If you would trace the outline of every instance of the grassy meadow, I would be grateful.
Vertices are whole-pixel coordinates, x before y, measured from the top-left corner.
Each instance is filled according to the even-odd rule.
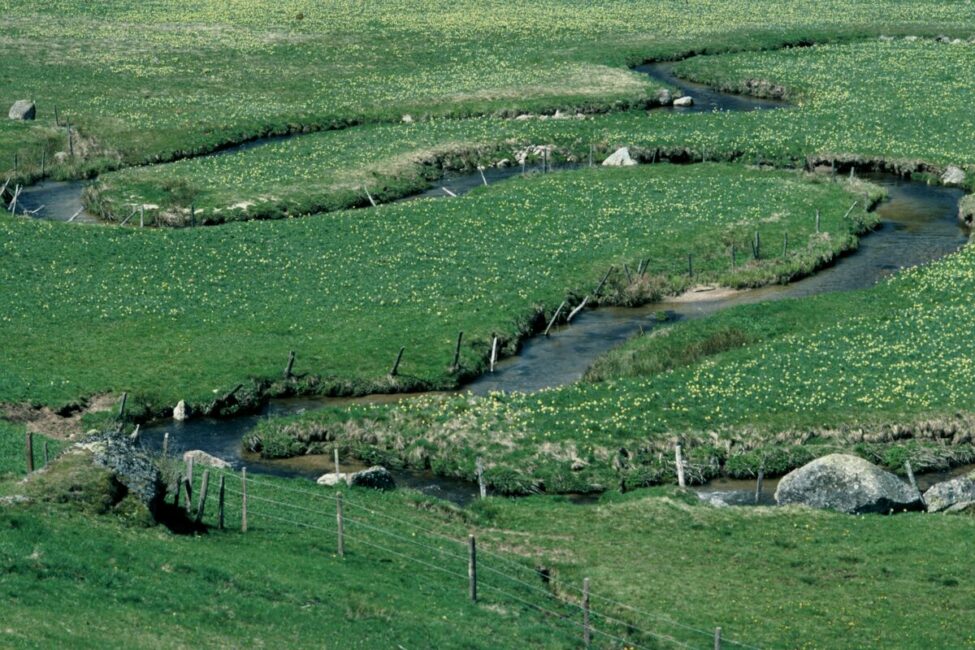
[[[928,40],[874,41],[691,58],[678,65],[677,73],[732,90],[747,90],[748,80],[768,80],[784,86],[794,107],[786,110],[718,113],[689,115],[656,110],[614,112],[585,119],[512,120],[489,117],[462,120],[440,119],[414,124],[380,124],[306,136],[253,149],[237,155],[190,160],[148,168],[136,168],[102,176],[91,196],[95,210],[117,219],[129,215],[132,205],[148,205],[150,214],[185,213],[193,203],[201,219],[215,221],[286,216],[368,203],[363,186],[377,198],[390,198],[422,188],[442,167],[467,169],[504,160],[514,163],[516,154],[534,146],[553,146],[555,159],[586,161],[593,146],[597,163],[619,146],[629,146],[634,155],[648,161],[658,155],[686,159],[727,159],[790,166],[833,160],[858,163],[883,161],[889,168],[906,171],[940,170],[950,164],[975,169],[975,121],[967,107],[975,94],[975,43],[946,44]],[[300,158],[301,166],[287,163]]]
[[[965,323],[970,320],[969,288],[975,285],[975,251],[970,246],[942,261],[908,270],[869,290],[737,307],[698,321],[678,323],[660,334],[636,338],[597,363],[585,381],[535,393],[423,398],[392,406],[359,406],[264,423],[264,454],[272,456],[325,450],[337,445],[409,464],[429,465],[446,474],[471,478],[478,455],[489,461],[489,475],[499,489],[520,492],[543,489],[552,492],[586,491],[673,481],[672,446],[682,440],[688,447],[696,481],[723,473],[753,477],[763,463],[770,473],[784,473],[816,456],[842,449],[853,450],[898,471],[908,459],[917,469],[975,460],[971,406],[975,397],[975,351]],[[628,460],[620,467],[617,449],[627,448]]]
[[[29,125],[0,122],[0,170],[17,154],[24,161],[19,171],[24,178],[38,174],[42,148],[50,160],[57,151],[68,152],[66,123],[74,129],[75,154],[47,171],[56,176],[87,174],[124,165],[177,158],[266,134],[340,128],[367,122],[399,122],[406,113],[418,119],[570,109],[603,110],[643,105],[653,86],[625,67],[648,59],[673,58],[687,53],[764,49],[792,43],[847,41],[885,33],[971,36],[975,21],[966,5],[929,0],[915,3],[714,2],[710,0],[590,3],[579,1],[433,3],[426,0],[383,2],[363,11],[359,5],[343,0],[325,2],[245,0],[228,4],[211,0],[189,3],[112,1],[37,3],[6,0],[5,56],[0,64],[3,106],[28,97],[39,103],[38,122]]]
[[[103,393],[131,392],[130,413],[140,405],[157,414],[182,398],[199,407],[250,378],[265,385],[282,375],[290,349],[296,351],[299,386],[276,386],[269,390],[344,393],[450,386],[485,367],[493,332],[509,352],[566,298],[575,304],[594,289],[611,264],[617,267],[599,301],[633,305],[707,280],[745,286],[778,281],[810,271],[857,242],[854,234],[874,219],[862,209],[878,191],[867,184],[828,183],[800,174],[712,164],[585,170],[514,180],[455,199],[427,199],[361,211],[336,212],[311,218],[191,229],[125,229],[0,219],[3,247],[0,335],[7,343],[0,358],[0,402],[62,405]],[[460,372],[451,372],[454,345],[459,331],[464,331]],[[768,244],[757,261],[748,259],[755,230]],[[408,347],[397,378],[386,377],[401,345]],[[694,254],[694,278],[687,277],[687,254]],[[822,213],[822,233],[815,233],[815,210]],[[856,198],[861,201],[846,222],[842,218]],[[732,272],[730,254],[735,244],[739,261]],[[782,241],[787,233],[790,247],[783,258]],[[645,276],[635,272],[648,259]]]

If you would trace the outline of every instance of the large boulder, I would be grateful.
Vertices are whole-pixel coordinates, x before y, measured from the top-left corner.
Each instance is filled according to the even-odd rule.
[[[693,97],[685,95],[673,101],[673,106],[678,107],[689,107],[694,104]]]
[[[949,166],[941,177],[941,182],[946,185],[963,185],[966,180],[966,175],[963,170],[956,166]]]
[[[393,477],[386,468],[379,466],[374,466],[364,470],[354,473],[348,478],[350,486],[364,487],[382,490],[390,490],[395,488],[395,481]]]
[[[970,474],[936,484],[928,489],[924,494],[924,502],[929,512],[938,512],[947,510],[958,504],[975,501],[975,471]]]
[[[917,510],[922,508],[919,493],[894,475],[856,456],[840,454],[832,454],[817,459],[789,473],[780,481],[774,496],[778,505],[797,504],[855,514],[866,513],[885,513],[895,510]]]
[[[200,465],[223,469],[228,469],[232,467],[231,463],[200,450],[191,450],[183,453],[183,461],[186,462],[192,461],[195,465]]]
[[[619,149],[603,161],[602,165],[614,167],[633,166],[637,164],[630,156],[627,146]]]
[[[316,483],[323,486],[332,487],[338,486],[342,484],[348,484],[349,480],[349,475],[346,473],[339,473],[331,472],[318,477]]]
[[[9,110],[8,115],[9,119],[24,121],[31,121],[35,119],[36,115],[36,106],[34,102],[27,100],[19,100],[14,103]]]

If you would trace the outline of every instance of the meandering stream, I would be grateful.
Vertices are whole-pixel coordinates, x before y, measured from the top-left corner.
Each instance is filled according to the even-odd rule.
[[[569,326],[557,327],[549,337],[537,336],[525,342],[517,355],[502,361],[493,373],[485,374],[462,388],[480,395],[497,390],[530,392],[579,380],[594,360],[637,333],[661,326],[660,312],[666,313],[669,321],[703,317],[736,305],[865,288],[906,267],[932,262],[960,249],[968,240],[968,232],[956,222],[957,206],[963,191],[913,182],[888,174],[868,174],[869,180],[886,188],[890,198],[877,208],[880,224],[876,231],[862,238],[858,250],[838,259],[836,263],[814,275],[791,284],[737,292],[707,291],[638,308],[601,308],[580,313]],[[313,478],[333,470],[332,460],[320,455],[271,462],[242,451],[241,439],[263,418],[284,416],[314,409],[351,403],[378,403],[410,398],[406,396],[376,395],[356,399],[316,398],[271,401],[260,415],[223,419],[200,419],[187,422],[162,422],[145,427],[141,435],[145,445],[159,449],[165,432],[171,433],[171,450],[200,449],[256,472]],[[673,77],[671,63],[644,65],[635,69],[692,96],[696,102],[690,107],[665,107],[680,112],[765,110],[786,107],[785,103],[727,94]],[[76,222],[96,221],[81,209],[82,182],[44,182],[21,193],[20,206],[37,212],[35,218],[66,220],[77,213]],[[448,480],[427,472],[395,471],[398,483],[463,504],[475,497],[477,487],[465,482]],[[718,481],[699,489],[702,494],[712,494],[725,503],[754,502],[754,488],[750,483]],[[448,196],[443,187],[459,195],[483,184],[481,173],[447,175],[419,197]],[[521,168],[484,170],[489,184],[522,174]],[[271,138],[227,149],[210,155],[230,155],[282,138]],[[361,469],[361,465],[346,462],[342,471]],[[767,488],[764,500],[772,494]]]

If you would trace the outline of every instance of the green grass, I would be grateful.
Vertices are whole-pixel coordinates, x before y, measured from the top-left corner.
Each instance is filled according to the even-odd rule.
[[[31,96],[40,103],[37,126],[1,125],[0,160],[39,157],[39,144],[47,141],[57,105],[61,119],[79,128],[85,145],[55,173],[67,174],[199,152],[264,133],[339,127],[371,120],[399,121],[403,114],[460,116],[573,107],[606,108],[643,101],[649,85],[624,67],[648,58],[671,57],[687,52],[768,48],[787,43],[856,38],[883,32],[969,35],[975,24],[965,5],[933,1],[906,4],[889,2],[812,4],[768,2],[611,2],[595,5],[579,1],[455,3],[448,7],[425,0],[386,2],[365,12],[343,0],[326,2],[246,0],[230,6],[211,0],[191,4],[168,2],[31,3],[13,0],[4,3],[6,23],[0,104]],[[48,149],[64,148],[63,138]]]
[[[714,626],[722,626],[724,638],[759,647],[967,647],[975,642],[968,627],[958,624],[972,613],[966,546],[975,526],[972,518],[917,514],[857,517],[795,509],[715,509],[670,489],[604,496],[596,505],[580,506],[559,498],[490,499],[463,510],[407,492],[346,491],[346,557],[336,557],[333,492],[301,481],[253,476],[249,483],[249,530],[239,533],[239,477],[227,480],[228,529],[195,536],[173,535],[162,528],[125,525],[115,516],[85,517],[67,507],[36,504],[0,509],[0,565],[6,578],[0,584],[5,604],[2,638],[5,647],[63,644],[86,647],[182,647],[193,644],[231,646],[288,643],[295,646],[356,647],[579,647],[579,587],[590,578],[595,629],[646,648],[674,647],[670,639],[696,647],[707,646]],[[466,534],[478,536],[479,604],[466,601]],[[39,611],[64,602],[76,603],[54,615],[38,616]],[[594,648],[621,647],[603,635],[594,635]],[[540,614],[537,606],[570,617],[571,622]],[[535,571],[547,568],[552,582],[547,587]],[[214,492],[204,521],[214,524]]]
[[[292,215],[367,203],[362,186],[387,199],[422,187],[441,167],[471,169],[476,163],[491,165],[530,145],[554,145],[559,159],[585,160],[594,144],[597,162],[620,146],[630,146],[634,155],[650,161],[657,151],[681,159],[731,159],[794,166],[837,159],[843,162],[871,163],[879,161],[898,171],[938,171],[951,163],[975,169],[969,133],[975,129],[975,119],[966,108],[975,96],[975,44],[946,45],[931,41],[871,41],[860,43],[692,58],[678,66],[680,73],[734,90],[749,79],[768,79],[785,85],[796,107],[789,110],[683,115],[659,111],[617,112],[582,120],[507,120],[492,118],[432,121],[407,125],[372,125],[336,132],[310,135],[232,156],[196,160],[105,175],[96,189],[98,210],[116,219],[131,213],[130,204],[147,204],[178,215],[195,201],[202,218],[214,221]],[[936,105],[937,119],[929,118]]]
[[[724,471],[742,476],[754,473],[763,460],[755,448],[774,454],[777,474],[837,448],[851,449],[898,470],[908,458],[916,468],[972,461],[974,349],[967,329],[971,311],[967,297],[975,281],[975,250],[970,246],[940,262],[908,270],[870,290],[739,307],[696,322],[675,325],[660,336],[637,337],[597,364],[587,381],[537,393],[421,399],[395,406],[367,406],[322,412],[262,425],[269,456],[280,450],[293,454],[296,436],[316,432],[312,440],[331,440],[358,449],[366,439],[400,462],[430,462],[441,472],[470,477],[478,454],[488,459],[499,482],[521,491],[540,487],[549,491],[589,490],[673,480],[672,444],[682,438],[689,447],[697,481]],[[630,450],[629,466],[622,471],[612,467],[620,446]],[[569,468],[579,460],[586,466],[579,472]]]
[[[228,531],[189,536],[172,534],[160,526],[125,525],[117,516],[84,516],[72,508],[41,504],[0,508],[0,563],[5,577],[0,586],[5,606],[0,642],[5,648],[68,645],[72,647],[186,647],[192,645],[232,647],[286,644],[298,647],[359,648],[400,646],[466,648],[515,647],[565,648],[577,646],[578,633],[565,623],[542,615],[535,606],[552,599],[488,574],[482,578],[481,601],[473,606],[467,599],[464,517],[410,495],[348,494],[346,558],[336,557],[334,504],[287,492],[290,481],[263,479],[250,482],[249,533],[239,533],[239,479],[228,480]],[[413,543],[416,526],[438,528],[458,542],[422,538],[423,547]],[[394,509],[405,525],[370,514]],[[209,523],[214,522],[215,486],[211,485]],[[482,567],[498,562],[484,556]],[[271,505],[264,500],[270,497],[285,505]],[[52,606],[73,603],[53,613]],[[309,514],[309,506],[325,513]],[[501,595],[492,585],[515,597]]]
[[[857,242],[853,234],[874,218],[859,206],[847,221],[841,219],[852,202],[847,187],[792,173],[713,164],[688,167],[660,165],[639,168],[584,170],[498,184],[457,199],[416,201],[365,211],[347,211],[303,219],[183,230],[117,229],[5,219],[0,222],[5,251],[0,273],[4,287],[0,334],[8,342],[0,356],[0,402],[63,404],[101,393],[130,392],[130,414],[145,406],[154,414],[183,398],[200,407],[252,376],[260,390],[347,393],[456,385],[458,375],[449,371],[457,332],[464,331],[460,377],[479,372],[486,364],[492,333],[500,335],[506,352],[546,320],[565,297],[575,302],[591,291],[611,264],[618,267],[600,301],[632,305],[699,282],[751,285],[782,280],[811,270]],[[298,386],[268,385],[283,372],[289,350],[297,351]],[[749,243],[757,229],[766,243],[759,261],[748,261]],[[385,377],[401,345],[408,347],[397,379]],[[649,257],[648,275],[627,282],[622,265],[634,270]],[[730,271],[730,245],[737,244],[739,266]],[[814,233],[816,208],[823,212],[822,235]],[[687,254],[694,254],[695,278],[687,278]],[[876,196],[876,187],[856,184],[850,189]],[[782,240],[789,233],[789,250],[783,259]]]

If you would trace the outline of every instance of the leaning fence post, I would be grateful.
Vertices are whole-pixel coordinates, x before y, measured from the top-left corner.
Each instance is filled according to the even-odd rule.
[[[453,362],[451,368],[453,372],[457,372],[459,369],[459,362],[460,358],[461,348],[463,337],[463,331],[459,332],[456,344]]]
[[[33,432],[27,432],[25,438],[25,443],[26,465],[28,475],[34,471],[33,442]]]
[[[201,482],[201,487],[195,519],[195,523],[200,523],[203,518],[208,491],[209,475],[209,470],[204,470]]]
[[[400,348],[399,352],[389,374],[390,377],[394,377],[398,374],[398,369],[405,351],[405,346]]]
[[[117,419],[121,420],[124,418],[127,401],[128,393],[123,391],[120,401],[119,409]]]
[[[241,478],[242,482],[241,492],[242,496],[242,507],[241,532],[246,533],[248,528],[247,505],[247,471],[245,466],[242,470]]]
[[[568,301],[563,301],[553,315],[546,328],[543,336],[549,336],[550,331],[559,316],[566,305]]]
[[[194,460],[191,456],[186,463],[186,476],[192,485],[193,480]]]
[[[589,578],[584,578],[583,583],[582,603],[583,617],[583,628],[584,644],[587,649],[591,644],[590,607],[590,583]]]
[[[343,507],[343,497],[341,492],[336,493],[336,507],[337,529],[337,553],[339,557],[344,557],[344,530]]]
[[[683,488],[686,487],[684,471],[684,465],[682,455],[682,446],[678,443],[675,447],[675,460],[679,487]]]
[[[721,650],[721,627],[716,627],[714,634],[714,650]]]
[[[490,372],[494,372],[495,365],[497,360],[498,344],[499,340],[497,336],[494,336],[492,342],[492,346],[490,358]]]
[[[225,476],[221,474],[218,495],[218,527],[221,531],[224,529],[225,515]]]
[[[918,494],[923,504],[924,500],[923,495],[918,487],[912,467],[909,460],[904,462],[905,468],[910,484],[914,490]]]
[[[469,564],[468,568],[469,582],[469,595],[471,602],[477,603],[477,578],[476,555],[476,541],[474,535],[469,535],[468,545],[469,553]]]

